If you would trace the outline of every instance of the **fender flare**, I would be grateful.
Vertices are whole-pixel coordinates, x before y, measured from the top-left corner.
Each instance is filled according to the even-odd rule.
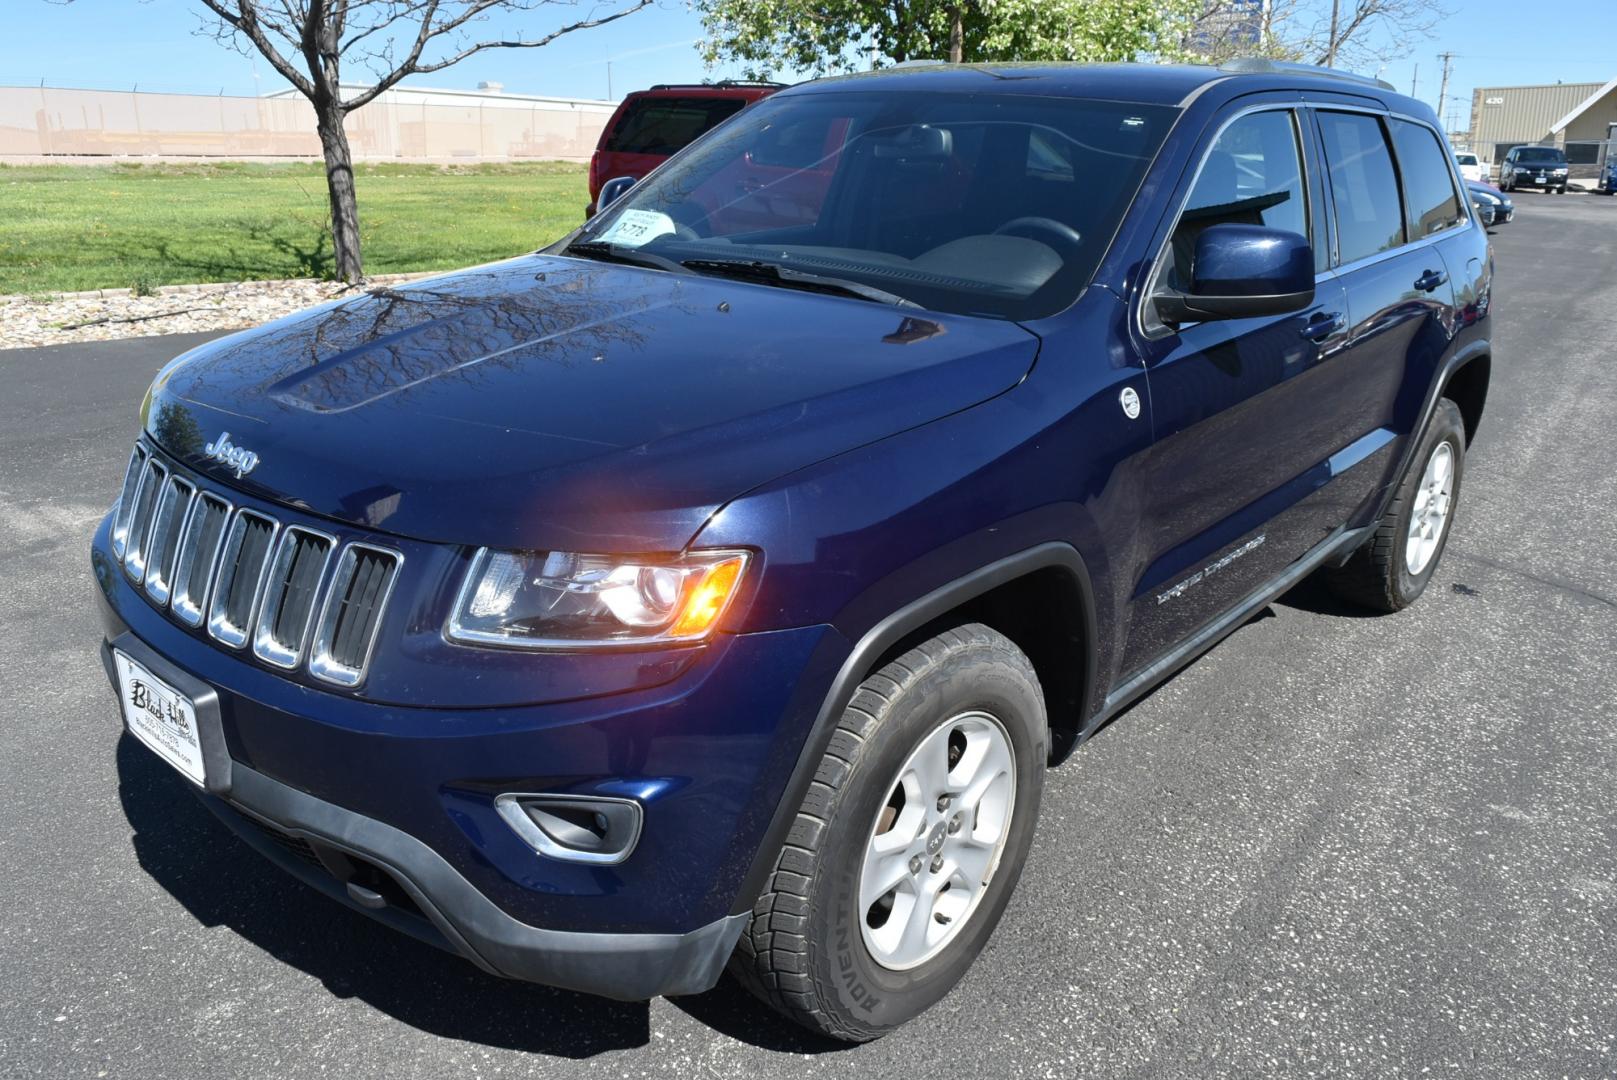
[[[1437,407],[1454,375],[1464,367],[1477,360],[1491,359],[1491,346],[1489,340],[1480,340],[1458,351],[1444,364],[1431,384],[1418,422],[1411,430],[1396,470],[1375,503],[1374,513],[1366,520],[1377,523],[1384,515],[1409,467],[1414,454],[1429,427]]]
[[[1085,563],[1076,548],[1066,542],[1050,541],[1002,558],[944,584],[886,616],[858,639],[840,666],[821,705],[763,837],[738,890],[731,910],[733,914],[749,913],[765,885],[842,714],[877,659],[909,635],[945,613],[1000,586],[1037,571],[1056,567],[1070,573],[1079,591],[1084,642],[1084,690],[1081,696],[1082,708],[1089,709],[1097,672],[1096,615],[1093,585]]]

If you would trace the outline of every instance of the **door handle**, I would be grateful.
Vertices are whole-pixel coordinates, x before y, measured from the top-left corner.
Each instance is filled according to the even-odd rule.
[[[1414,287],[1421,292],[1431,292],[1448,281],[1448,274],[1444,271],[1427,270],[1414,283]]]
[[[1301,331],[1303,336],[1317,343],[1322,342],[1333,335],[1346,330],[1346,315],[1340,312],[1322,313],[1314,315]]]

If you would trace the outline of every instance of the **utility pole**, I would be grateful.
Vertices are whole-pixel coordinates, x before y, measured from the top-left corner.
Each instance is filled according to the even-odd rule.
[[[1329,35],[1324,67],[1334,67],[1337,49],[1337,39],[1339,16],[1340,0],[1332,0]]]
[[[1444,52],[1437,55],[1443,64],[1438,101],[1436,110],[1440,118],[1444,115],[1447,99],[1447,92],[1454,55],[1452,52]]]
[[[1416,63],[1413,70],[1410,95],[1412,97],[1417,97],[1418,79],[1418,63]]]

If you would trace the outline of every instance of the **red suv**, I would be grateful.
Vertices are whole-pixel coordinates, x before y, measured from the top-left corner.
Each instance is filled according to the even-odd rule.
[[[780,90],[785,84],[773,82],[747,82],[726,80],[715,83],[689,84],[661,84],[627,95],[604,129],[590,164],[588,215],[594,215],[600,190],[607,181],[622,175],[640,179],[677,151],[747,105]]]

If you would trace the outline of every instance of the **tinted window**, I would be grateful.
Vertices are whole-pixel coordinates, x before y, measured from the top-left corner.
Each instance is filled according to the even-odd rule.
[[[1072,303],[1095,269],[1177,112],[1171,108],[1120,102],[981,93],[838,92],[780,93],[746,109],[677,161],[664,165],[590,224],[588,236],[642,248],[671,262],[771,264],[868,284],[933,309],[1023,319],[1052,314]]]
[[[1462,220],[1461,204],[1455,190],[1447,156],[1434,132],[1421,125],[1393,119],[1391,126],[1404,186],[1405,199],[1410,211],[1411,237],[1418,238],[1440,231]]]
[[[1467,153],[1458,153],[1455,160],[1462,165],[1476,165],[1479,163],[1475,154]]]
[[[639,98],[629,104],[615,126],[605,149],[617,152],[671,155],[717,124],[738,112],[746,104],[742,100],[715,98]]]
[[[1179,290],[1188,287],[1196,237],[1210,225],[1222,223],[1254,224],[1310,236],[1308,214],[1295,126],[1289,111],[1266,111],[1241,116],[1224,129],[1205,158],[1174,235],[1170,283]]]
[[[1398,246],[1404,239],[1404,225],[1396,171],[1379,121],[1375,116],[1353,113],[1320,112],[1318,116],[1330,175],[1339,239],[1339,261],[1345,264]]]

